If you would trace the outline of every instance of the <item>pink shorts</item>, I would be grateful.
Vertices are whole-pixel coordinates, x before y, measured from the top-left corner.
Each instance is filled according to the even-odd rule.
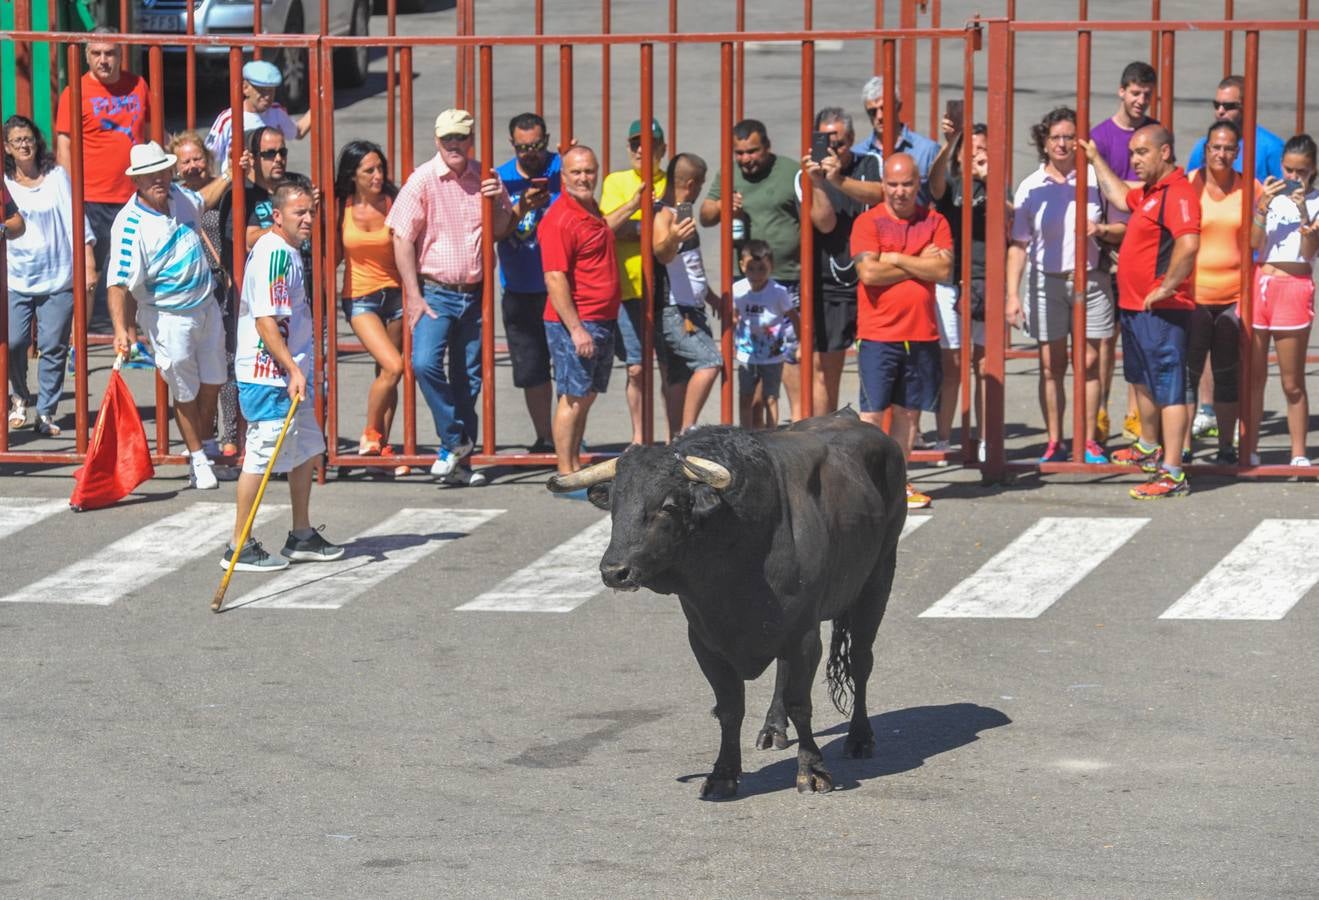
[[[1315,283],[1310,277],[1256,273],[1256,289],[1252,314],[1254,328],[1278,331],[1287,330],[1298,330],[1310,327],[1315,317],[1314,307]]]

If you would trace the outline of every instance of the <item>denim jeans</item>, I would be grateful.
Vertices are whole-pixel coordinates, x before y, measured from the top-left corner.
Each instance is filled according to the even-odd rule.
[[[437,318],[422,315],[412,333],[412,363],[416,379],[433,417],[441,447],[453,450],[464,444],[475,444],[478,432],[477,400],[482,386],[481,335],[482,331],[481,293],[463,294],[445,290],[430,282],[422,282],[422,297]]]
[[[27,295],[11,290],[9,294],[9,326],[8,330],[9,360],[8,376],[15,393],[30,404],[31,396],[28,390],[28,348],[31,342],[31,329],[34,318],[37,324],[37,347],[41,354],[37,365],[39,392],[36,406],[38,414],[54,416],[64,383],[73,312],[73,294],[71,290],[47,295]]]

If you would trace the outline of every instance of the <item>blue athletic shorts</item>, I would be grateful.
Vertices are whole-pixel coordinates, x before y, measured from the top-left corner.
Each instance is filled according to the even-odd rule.
[[[1128,383],[1147,386],[1159,407],[1186,403],[1187,386],[1188,338],[1191,310],[1150,310],[1135,311],[1123,309],[1121,313],[1122,346],[1125,378]]]
[[[862,340],[858,356],[858,369],[860,384],[860,407],[862,412],[881,412],[894,405],[913,410],[937,412],[941,377],[940,345],[938,341],[884,342]]]
[[[557,394],[579,397],[606,392],[614,360],[615,322],[583,321],[582,325],[594,340],[595,352],[592,358],[584,358],[578,355],[569,332],[561,322],[545,321],[546,335],[553,363]]]

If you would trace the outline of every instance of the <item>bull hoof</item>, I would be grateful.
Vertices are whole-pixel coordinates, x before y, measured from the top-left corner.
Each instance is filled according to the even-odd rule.
[[[766,726],[759,732],[756,742],[756,748],[760,750],[767,750],[772,748],[776,750],[786,749],[788,745],[788,739],[786,731],[770,726]]]
[[[861,738],[856,738],[848,737],[845,743],[844,753],[847,758],[857,759],[870,758],[874,755],[875,743],[873,737]]]
[[[832,775],[821,766],[815,765],[806,770],[799,770],[796,783],[798,792],[803,793],[811,792],[816,793],[823,793],[832,791],[834,787]]]
[[[700,794],[701,799],[714,800],[728,799],[736,796],[738,787],[738,780],[734,778],[729,778],[710,776],[703,783]]]

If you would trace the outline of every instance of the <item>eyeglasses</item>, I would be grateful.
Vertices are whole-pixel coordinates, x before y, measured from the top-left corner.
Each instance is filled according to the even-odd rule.
[[[451,134],[440,135],[439,140],[444,143],[461,143],[469,140],[470,136],[469,134]]]
[[[286,146],[282,148],[261,150],[258,155],[265,160],[273,160],[277,158],[287,159],[289,150]]]
[[[530,143],[518,143],[514,142],[512,145],[515,151],[519,153],[527,153],[538,152],[545,149],[548,145],[548,138],[543,138]]]
[[[10,145],[16,147],[35,146],[35,140],[33,137],[23,137],[11,138],[7,140]]]
[[[1210,105],[1215,109],[1223,109],[1229,111],[1235,111],[1243,109],[1243,103],[1239,102],[1223,102],[1215,100]]]
[[[1063,134],[1061,135],[1050,135],[1046,138],[1049,143],[1070,143],[1076,140],[1076,134]]]

